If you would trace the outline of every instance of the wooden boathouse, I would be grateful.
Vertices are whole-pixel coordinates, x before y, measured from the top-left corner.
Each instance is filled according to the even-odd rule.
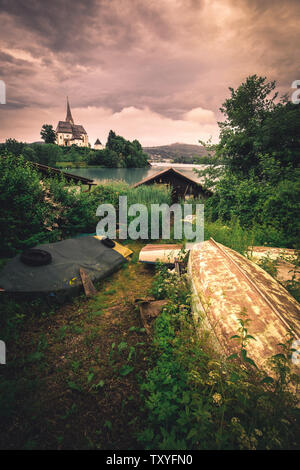
[[[200,196],[207,198],[212,195],[211,191],[204,189],[202,185],[197,181],[185,175],[172,167],[169,167],[140,181],[133,186],[137,187],[144,184],[148,185],[153,184],[163,184],[168,185],[172,187],[172,200],[177,201],[181,199],[192,196],[196,198]]]

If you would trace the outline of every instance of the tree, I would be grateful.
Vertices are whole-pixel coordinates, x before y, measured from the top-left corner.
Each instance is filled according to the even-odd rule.
[[[266,78],[254,75],[249,77],[235,90],[230,87],[231,97],[225,100],[220,110],[225,116],[225,121],[218,123],[221,130],[220,137],[220,142],[217,148],[217,152],[223,159],[224,163],[231,171],[240,176],[247,176],[251,170],[255,170],[258,165],[258,161],[257,154],[262,150],[259,139],[261,127],[267,118],[281,104],[276,104],[277,92],[270,96],[276,85],[275,81],[270,82],[266,82]]]
[[[289,166],[294,168],[299,165],[300,151],[300,136],[299,132],[300,120],[300,106],[288,101],[286,97],[282,97],[280,101],[276,102],[278,93],[274,91],[276,85],[275,81],[267,82],[265,77],[258,77],[254,75],[249,77],[235,90],[230,87],[231,97],[225,100],[220,110],[225,114],[225,121],[219,123],[221,131],[220,136],[220,142],[217,148],[217,152],[222,158],[224,163],[229,170],[240,177],[246,177],[251,172],[260,178],[261,165],[259,159],[260,154],[270,158],[274,158],[279,165],[280,170]]]
[[[146,166],[148,157],[145,153],[143,153],[142,147],[139,141],[135,140],[131,142],[127,140],[121,136],[116,135],[114,131],[110,130],[107,141],[106,145],[106,149],[105,157],[102,161],[107,161],[106,166],[129,167],[142,167]],[[109,162],[110,154],[112,159],[115,163],[116,155],[118,156],[118,160],[117,165],[113,165]]]
[[[16,156],[21,154],[23,150],[25,144],[22,142],[18,142],[16,139],[10,138],[6,140],[5,144],[2,144],[4,148],[7,152],[12,154]]]
[[[54,144],[56,141],[56,133],[53,128],[53,126],[48,124],[44,124],[42,127],[40,134],[45,143],[50,144]]]
[[[275,158],[278,164],[282,170],[288,167],[295,168],[299,166],[300,158],[300,108],[299,104],[294,104],[289,101],[288,102],[279,104],[272,112],[268,113],[258,130],[256,146],[258,152],[265,154],[267,153]]]
[[[225,121],[218,124],[221,130],[219,143],[214,146],[209,143],[204,145],[210,152],[215,150],[215,156],[206,170],[196,172],[205,179],[204,185],[213,189],[213,195],[207,201],[205,205],[206,214],[213,220],[220,219],[226,222],[237,218],[242,227],[250,228],[255,226],[257,231],[265,234],[265,241],[274,243],[278,246],[296,246],[300,236],[300,225],[297,216],[299,212],[300,170],[300,136],[298,131],[300,124],[300,106],[292,103],[283,96],[280,101],[276,101],[275,82],[267,82],[265,77],[253,76],[247,78],[236,90],[230,87],[231,97],[226,100],[220,109],[225,114]]]
[[[52,144],[48,144],[44,143],[46,144],[32,144],[32,147],[35,153],[35,161],[42,164],[51,166],[55,166],[56,162],[61,161],[62,159],[62,149],[58,145]]]
[[[106,145],[106,148],[110,150],[114,150],[114,144],[116,137],[116,135],[114,131],[110,130],[109,133]]]

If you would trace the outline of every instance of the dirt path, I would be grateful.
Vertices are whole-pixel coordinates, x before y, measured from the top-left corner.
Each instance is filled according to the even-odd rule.
[[[132,261],[97,287],[98,294],[92,299],[88,300],[82,296],[52,314],[46,313],[27,319],[20,339],[10,348],[14,359],[6,370],[8,382],[15,388],[15,398],[10,415],[3,424],[0,436],[1,448],[80,449],[87,448],[110,449],[138,449],[136,434],[141,424],[143,416],[140,410],[139,381],[148,365],[150,342],[142,327],[138,311],[134,304],[134,299],[147,296],[153,277],[153,271],[145,266],[134,262],[142,245],[136,244],[132,247],[135,253]]]

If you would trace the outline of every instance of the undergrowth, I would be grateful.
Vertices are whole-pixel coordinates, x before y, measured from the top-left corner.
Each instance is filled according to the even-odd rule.
[[[246,313],[242,311],[234,340],[239,344],[239,353],[226,359],[219,356],[212,345],[209,334],[198,337],[191,312],[191,296],[189,284],[185,274],[181,277],[159,264],[151,293],[158,299],[165,298],[170,300],[154,323],[154,365],[147,373],[146,378],[141,387],[148,419],[143,430],[137,437],[145,449],[182,449],[294,449],[298,447],[297,436],[299,436],[299,410],[296,395],[290,391],[291,383],[296,387],[299,378],[292,374],[289,365],[292,352],[292,337],[288,337],[285,343],[281,345],[282,353],[274,356],[270,359],[272,377],[260,370],[248,355],[247,346],[254,338],[247,332],[252,327]]]

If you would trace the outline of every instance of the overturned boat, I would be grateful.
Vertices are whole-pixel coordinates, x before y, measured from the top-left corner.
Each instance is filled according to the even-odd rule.
[[[266,365],[266,360],[276,353],[282,352],[278,344],[285,342],[287,333],[291,332],[296,339],[300,339],[300,305],[281,285],[259,266],[237,252],[210,239],[210,240],[194,245],[190,251],[188,267],[193,290],[194,306],[194,312],[196,319],[200,317],[215,334],[217,348],[228,356],[236,352],[238,348],[236,342],[230,338],[238,332],[240,314],[244,311],[250,320],[249,332],[257,341],[251,340],[247,348],[249,357],[253,359],[258,366]]]
[[[179,244],[148,244],[142,248],[139,254],[139,262],[151,264],[154,264],[158,262],[168,264],[174,264],[176,259],[180,258],[182,256],[182,252],[183,246]]]
[[[49,255],[46,264],[36,266],[27,264],[22,261],[22,255],[18,255],[8,262],[0,273],[0,287],[2,291],[10,293],[35,294],[45,294],[59,299],[78,294],[82,289],[82,281],[80,273],[80,269],[85,271],[92,282],[100,280],[108,276],[118,269],[122,264],[126,262],[132,251],[116,242],[107,243],[99,237],[95,236],[85,236],[77,238],[69,239],[54,243],[40,245],[36,247],[36,252],[41,254],[45,253]]]

